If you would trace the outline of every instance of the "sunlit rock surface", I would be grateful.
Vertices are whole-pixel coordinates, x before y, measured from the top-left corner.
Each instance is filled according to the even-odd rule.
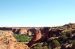
[[[29,49],[28,46],[23,43],[17,42],[17,41],[13,36],[13,32],[11,31],[1,31],[0,29],[0,49]]]

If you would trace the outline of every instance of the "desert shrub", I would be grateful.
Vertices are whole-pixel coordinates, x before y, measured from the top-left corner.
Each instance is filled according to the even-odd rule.
[[[61,33],[63,34],[67,36],[67,37],[71,37],[72,33],[73,32],[69,29],[67,30],[65,30]]]
[[[48,47],[49,46],[45,45],[43,47],[41,43],[37,43],[33,48],[30,49],[48,49]]]
[[[61,37],[58,39],[61,44],[66,42],[68,37],[67,37],[65,32],[61,32]]]
[[[48,46],[44,46],[44,47],[41,48],[43,49],[48,49]],[[50,47],[49,49],[51,49]]]
[[[51,49],[51,42],[49,40],[48,42],[44,42],[43,45],[43,49]]]
[[[57,47],[61,45],[60,44],[58,40],[52,40],[52,45],[53,47]]]
[[[75,40],[73,40],[72,42],[73,46],[72,44],[72,49],[75,49]]]
[[[32,39],[28,36],[26,35],[17,34],[14,34],[14,37],[18,40],[16,41],[23,42],[28,42]]]
[[[42,45],[39,43],[38,43],[31,49],[42,49]]]

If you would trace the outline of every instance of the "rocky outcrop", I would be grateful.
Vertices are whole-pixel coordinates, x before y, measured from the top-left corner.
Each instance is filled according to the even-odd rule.
[[[27,34],[28,33],[26,28],[22,28],[22,30],[21,28],[19,33],[22,34]]]
[[[62,30],[58,29],[51,29],[50,31],[50,28],[46,27],[41,29],[36,29],[36,30],[33,37],[29,43],[28,44],[29,47],[32,47],[35,43],[42,42],[46,42],[50,39],[57,39],[59,37],[56,37],[56,36],[60,36],[59,35]],[[55,36],[54,38],[54,34]]]
[[[18,29],[12,29],[13,33],[16,34],[27,34],[28,33],[26,28],[20,28]]]
[[[23,43],[21,43],[17,42],[17,41],[13,36],[13,32],[11,31],[0,31],[0,49],[29,49],[28,46]]]
[[[42,35],[40,31],[41,30],[36,30],[35,34],[34,34],[32,39],[31,40],[28,44],[29,47],[32,47],[33,45],[34,44],[40,41],[38,40],[41,40],[42,36]]]

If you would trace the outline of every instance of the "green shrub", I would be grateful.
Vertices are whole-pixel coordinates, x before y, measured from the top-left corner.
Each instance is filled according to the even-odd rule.
[[[53,40],[52,43],[53,46],[56,47],[60,46],[60,44],[58,40]]]
[[[17,34],[14,34],[14,37],[18,40],[16,41],[23,42],[28,42],[32,39],[28,36],[26,35]]]
[[[42,45],[39,43],[38,43],[31,49],[42,49]]]
[[[75,49],[75,40],[73,40],[72,43],[72,45],[73,43],[72,48]]]
[[[48,49],[48,46],[45,46],[41,49]],[[51,49],[50,47],[49,49]]]

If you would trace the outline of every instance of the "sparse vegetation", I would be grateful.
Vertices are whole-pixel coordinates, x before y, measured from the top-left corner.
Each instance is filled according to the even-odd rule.
[[[16,34],[14,34],[14,37],[18,40],[16,41],[23,42],[29,42],[31,39],[32,38],[26,35]]]
[[[30,49],[48,49],[48,47],[49,46],[45,45],[43,47],[41,43],[37,43],[33,48]]]
[[[75,26],[74,25],[72,26],[71,24],[70,25],[65,25],[61,27],[55,27],[55,28],[53,27],[53,29],[55,29],[55,30],[52,30],[56,32],[53,32],[51,31],[51,32],[46,32],[46,34],[42,34],[44,37],[47,37],[47,38],[45,38],[45,39],[41,37],[42,39],[44,39],[44,41],[43,40],[42,41],[40,40],[40,42],[35,42],[36,40],[34,41],[35,38],[35,36],[34,39],[32,38],[34,35],[29,36],[27,34],[25,35],[25,34],[16,34],[14,33],[14,36],[17,40],[20,43],[26,44],[24,42],[29,42],[32,39],[33,40],[33,42],[30,42],[33,43],[35,46],[31,47],[31,49],[66,49],[66,48],[68,49],[69,47],[70,49],[75,49]],[[8,38],[7,37],[10,37],[11,38],[11,36],[8,36],[2,32],[0,33],[0,38],[1,38],[1,40],[3,41],[3,43],[5,43],[5,44],[9,44],[9,40],[7,40]],[[62,28],[63,30],[62,32],[59,32],[60,34],[58,35],[58,31],[56,31],[58,29]],[[45,36],[48,33],[49,33],[48,36]],[[3,38],[3,35],[4,35],[4,38]],[[35,42],[35,44],[33,42]],[[74,27],[73,27],[74,26]],[[52,28],[51,28],[52,29]],[[45,31],[45,30],[44,30]],[[35,31],[36,32],[36,31]],[[42,32],[43,33],[43,32]],[[2,35],[3,34],[3,35]],[[10,34],[9,34],[10,35]],[[36,35],[37,35],[37,34]],[[6,35],[6,36],[5,36]],[[2,37],[2,38],[1,37]],[[18,44],[19,45],[19,44]]]

